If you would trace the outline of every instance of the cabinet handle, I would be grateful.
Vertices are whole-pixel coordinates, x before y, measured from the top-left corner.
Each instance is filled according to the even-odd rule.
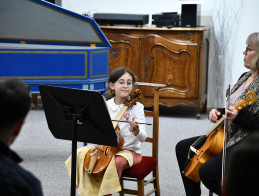
[[[112,54],[112,58],[115,59],[119,58],[118,57],[118,54],[120,50],[120,47],[112,47],[111,50]]]

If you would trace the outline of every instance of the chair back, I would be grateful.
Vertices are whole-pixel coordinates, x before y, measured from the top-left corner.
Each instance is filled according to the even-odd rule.
[[[153,104],[153,111],[145,110],[145,116],[151,116],[153,119],[152,135],[147,137],[145,142],[151,143],[152,149],[152,157],[146,156],[142,156],[142,162],[128,169],[123,171],[121,179],[120,178],[122,190],[120,193],[120,196],[124,196],[124,193],[142,196],[144,196],[144,187],[148,184],[153,183],[153,189],[149,191],[146,195],[151,195],[149,194],[155,193],[156,196],[160,196],[159,178],[158,159],[159,132],[159,89],[167,85],[161,84],[149,83],[137,82],[136,85],[139,86],[144,86],[151,87],[153,91],[154,95]],[[125,188],[124,183],[126,181],[137,181],[137,190],[127,189]],[[145,179],[149,173],[153,173],[151,179]],[[152,133],[148,133],[149,136]]]

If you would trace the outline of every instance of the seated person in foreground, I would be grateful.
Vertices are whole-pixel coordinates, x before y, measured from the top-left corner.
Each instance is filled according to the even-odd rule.
[[[29,86],[19,80],[13,79],[11,80],[5,80],[0,82],[0,195],[7,196],[41,196],[43,195],[40,181],[32,174],[21,167],[19,164],[22,160],[16,153],[9,148],[9,147],[14,141],[20,132],[25,120],[27,114],[31,107],[31,102]]]

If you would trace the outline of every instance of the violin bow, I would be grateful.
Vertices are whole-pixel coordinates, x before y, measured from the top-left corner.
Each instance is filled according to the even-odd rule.
[[[113,121],[120,122],[131,123],[128,121],[116,120],[112,120]],[[147,123],[137,122],[135,123],[140,124],[151,125],[153,124]]]
[[[225,168],[226,152],[226,145],[228,130],[228,126],[227,113],[225,113],[224,124],[224,136],[225,140],[224,138],[223,142],[222,159],[222,174],[221,183],[221,187],[223,187],[225,172]],[[225,109],[228,109],[230,105],[230,84],[228,88],[226,91],[226,104]]]

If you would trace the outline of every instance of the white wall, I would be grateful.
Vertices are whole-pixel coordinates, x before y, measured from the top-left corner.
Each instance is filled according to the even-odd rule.
[[[87,13],[91,15],[88,16],[92,16],[93,13],[117,13],[140,14],[148,14],[150,15],[149,20],[151,25],[151,18],[152,14],[154,14],[164,12],[178,12],[178,14],[181,10],[181,6],[178,2],[178,0],[159,0],[161,1],[153,0],[108,0],[110,1],[104,0],[93,0],[95,1],[87,0],[62,0],[62,7],[81,14]]]
[[[201,5],[202,25],[207,26],[212,26],[211,33],[212,31],[210,52],[208,100],[208,107],[220,107],[224,106],[224,93],[228,84],[233,85],[242,73],[246,70],[243,65],[243,51],[246,46],[245,41],[248,35],[253,32],[259,31],[259,10],[259,0],[203,0],[203,4]],[[151,22],[151,15],[156,13],[167,12],[176,12],[181,13],[181,6],[178,2],[178,0],[121,0],[90,0],[62,0],[62,7],[81,14],[86,13],[92,14],[96,12],[117,13],[150,14],[150,24]],[[222,50],[225,58],[224,62],[221,58],[215,61],[215,44],[218,40],[218,44],[223,44],[223,48]],[[220,34],[222,34],[222,28],[225,35],[224,39]]]
[[[118,13],[122,13],[145,14],[151,14],[163,12],[180,12],[180,4],[177,4],[177,0],[159,0],[161,1],[153,0],[108,0],[110,1],[104,0],[93,0],[95,1],[89,0],[62,0],[62,7],[78,13],[85,13],[89,11],[91,12],[95,12]]]
[[[241,15],[240,20],[239,27],[236,32],[236,38],[233,47],[233,53],[234,53],[232,61],[232,73],[233,77],[232,78],[232,82],[235,83],[241,74],[247,70],[243,65],[243,61],[244,55],[242,54],[246,46],[246,39],[248,35],[254,32],[259,32],[259,1],[257,0],[247,0],[243,2],[245,3],[244,4],[242,16]]]

